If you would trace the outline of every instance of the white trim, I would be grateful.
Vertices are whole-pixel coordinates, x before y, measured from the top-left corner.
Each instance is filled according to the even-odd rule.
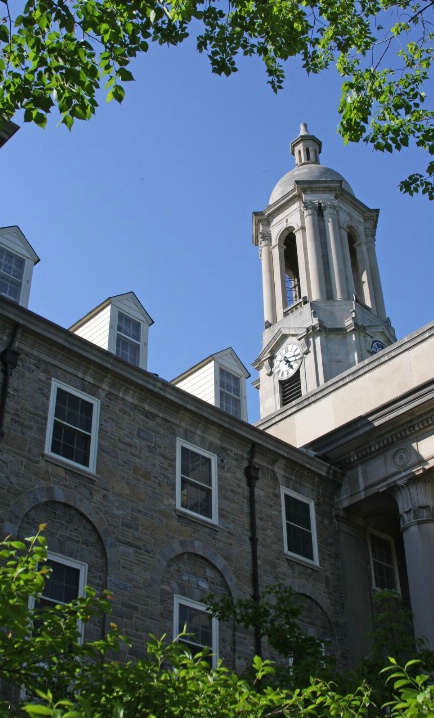
[[[217,456],[178,437],[176,444],[176,509],[187,515],[194,517],[199,517],[203,520],[209,521],[215,524],[218,524],[217,467]],[[211,518],[196,512],[194,512],[182,506],[181,499],[181,452],[182,446],[196,453],[206,457],[210,460],[211,468],[211,490],[212,494],[211,503]]]
[[[284,551],[286,555],[296,558],[313,565],[318,566],[319,562],[317,538],[316,526],[315,507],[314,501],[291,490],[281,486],[281,497],[282,523],[284,547]],[[285,507],[285,495],[289,495],[309,506],[311,529],[310,533],[311,535],[313,560],[301,554],[294,553],[288,549],[287,531],[286,527],[287,523]]]
[[[221,397],[220,390],[220,369],[221,369],[238,378],[240,382],[240,395],[239,399],[240,403],[240,417],[234,417],[242,420],[247,421],[247,409],[246,386],[246,378],[240,374],[237,373],[223,364],[216,361],[214,363],[215,400],[215,405],[223,411],[226,411],[221,407],[220,398]],[[230,416],[234,416],[228,412],[226,412]]]
[[[394,538],[379,531],[374,529],[368,529],[367,533],[370,564],[373,590],[394,590],[399,593],[401,593],[398,568],[396,555],[395,542]],[[387,564],[389,568],[393,568],[396,585],[394,589],[387,589],[376,585],[375,581],[374,560],[372,554],[371,539],[371,535],[374,535],[388,543],[391,547],[392,559],[392,565]]]
[[[116,356],[116,347],[118,331],[117,330],[119,313],[138,323],[140,326],[140,342],[131,339],[132,342],[139,345],[139,364],[137,365],[139,368],[146,369],[147,363],[147,333],[149,325],[144,320],[132,315],[128,312],[112,303],[111,307],[109,323],[108,350]],[[120,335],[123,336],[127,339],[129,338],[124,335]]]
[[[68,465],[75,467],[87,468],[93,475],[96,471],[99,417],[100,405],[99,400],[61,382],[52,378],[52,383],[49,407],[47,423],[47,428],[45,448],[45,453],[52,457],[59,458]],[[92,413],[92,424],[90,436],[89,465],[82,464],[71,460],[56,453],[51,450],[57,392],[58,388],[62,389],[68,393],[76,396],[92,404],[93,408]]]
[[[173,627],[173,637],[175,641],[182,631],[183,631],[184,627],[179,625],[179,606],[182,605],[188,606],[196,609],[211,616],[211,623],[212,645],[210,646],[212,653],[211,659],[213,668],[217,667],[218,657],[218,648],[219,644],[218,629],[218,620],[213,616],[205,605],[197,601],[192,600],[180,595],[174,594]],[[201,644],[196,644],[200,647]]]

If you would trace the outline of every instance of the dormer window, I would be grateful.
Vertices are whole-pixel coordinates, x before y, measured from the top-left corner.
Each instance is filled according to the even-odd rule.
[[[147,369],[148,330],[153,321],[133,292],[117,295],[106,300],[71,327],[71,331],[133,365],[142,369]]]
[[[141,326],[139,322],[120,312],[118,312],[116,347],[116,355],[138,367],[140,363]]]
[[[18,226],[8,227],[0,227],[0,295],[22,306],[27,307],[28,303],[34,265],[40,260]]]
[[[237,418],[241,418],[241,378],[220,367],[219,369],[220,387],[220,408],[227,413]]]
[[[13,301],[19,303],[21,295],[25,261],[24,263],[24,259],[0,247],[0,293],[6,296]]]

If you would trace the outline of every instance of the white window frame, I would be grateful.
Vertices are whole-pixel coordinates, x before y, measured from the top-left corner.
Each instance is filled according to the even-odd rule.
[[[235,418],[243,419],[243,394],[242,377],[223,366],[219,364],[218,369],[218,393],[219,407],[224,411]],[[227,391],[222,389],[221,382],[221,371],[225,372],[231,376],[236,378],[239,382],[239,396]],[[237,417],[224,409],[222,405],[222,391],[230,396],[238,400],[239,404],[239,416]]]
[[[58,461],[66,464],[94,474],[96,470],[100,402],[99,400],[68,385],[53,378],[52,383],[48,415],[45,451],[46,455],[54,458]],[[92,404],[93,408],[92,415],[92,424],[90,436],[89,465],[82,464],[74,461],[52,451],[51,449],[55,416],[54,417],[58,387],[66,392],[74,395]]]
[[[316,525],[315,505],[314,500],[306,497],[294,491],[281,486],[281,501],[284,550],[285,554],[298,560],[309,563],[309,564],[319,566],[319,561]],[[287,531],[286,527],[287,523],[285,505],[285,495],[290,495],[299,501],[308,505],[309,509],[311,526],[311,536],[312,544],[313,560],[300,554],[295,553],[289,550],[288,545]]]
[[[116,353],[118,317],[119,313],[140,324],[139,362],[138,366],[131,363],[131,366],[136,366],[139,368],[146,369],[146,362],[147,354],[146,350],[147,342],[147,334],[148,326],[143,319],[130,313],[124,309],[111,304],[110,322],[108,344],[108,350],[116,356],[118,356]]]
[[[216,455],[179,438],[177,438],[176,453],[176,508],[181,512],[192,517],[198,518],[203,521],[210,522],[216,524],[218,523],[218,501],[217,488],[218,484],[217,479],[217,457]],[[211,502],[211,518],[198,513],[194,512],[182,506],[181,485],[181,454],[182,446],[209,459],[211,466],[211,491],[212,495]]]
[[[395,542],[394,538],[375,529],[368,529],[367,533],[368,537],[368,543],[370,564],[372,581],[372,586],[375,591],[386,590],[394,590],[398,593],[401,593],[396,552]],[[374,559],[372,554],[371,535],[375,535],[390,544],[392,556],[392,567],[394,571],[395,581],[396,586],[395,589],[384,589],[384,587],[377,586],[375,582]]]
[[[4,297],[9,300],[21,306],[27,307],[29,296],[33,268],[33,264],[29,257],[13,248],[0,239],[0,244],[1,248],[10,254],[24,261],[23,271],[23,275],[19,294],[19,298],[17,302],[6,294],[1,293],[0,296]]]
[[[85,596],[85,587],[87,584],[88,564],[65,556],[54,552],[48,551],[47,556],[48,561],[52,560],[56,562],[79,570],[79,582],[77,598],[81,598]],[[80,635],[79,642],[82,643],[84,634],[84,625],[82,621],[78,621],[77,626]],[[31,596],[29,599],[29,608],[32,609],[35,607],[35,596]],[[53,606],[58,605],[69,605],[61,601],[54,602],[47,598]],[[44,597],[42,593],[40,597]]]
[[[214,405],[221,409],[220,398],[221,394],[220,379],[220,368],[240,379],[240,409],[241,410],[240,419],[247,422],[247,410],[246,387],[246,381],[245,377],[222,363],[216,361],[214,364],[214,376],[215,388]],[[226,412],[228,416],[234,416]]]
[[[134,344],[138,346],[139,356],[139,360],[137,365],[130,362],[133,366],[141,367],[142,363],[143,350],[144,338],[144,333],[143,322],[118,308],[116,312],[116,322],[114,328],[114,352],[119,358],[123,358],[117,354],[117,339],[119,335]],[[140,340],[138,341],[127,336],[118,331],[119,314],[125,317],[138,324],[140,328]]]
[[[217,668],[218,656],[219,637],[218,628],[218,621],[216,617],[212,616],[208,608],[203,604],[197,601],[192,600],[180,595],[174,594],[174,601],[173,624],[173,637],[175,641],[180,633],[184,630],[184,626],[181,626],[179,622],[179,609],[180,605],[191,607],[211,616],[211,623],[212,645],[210,646],[212,667]],[[201,647],[199,643],[197,647]]]

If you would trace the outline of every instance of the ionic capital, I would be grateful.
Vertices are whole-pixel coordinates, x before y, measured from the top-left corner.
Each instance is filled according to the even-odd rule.
[[[413,478],[394,487],[392,491],[398,506],[400,517],[401,530],[414,523],[419,522],[434,521],[434,480],[431,478]]]

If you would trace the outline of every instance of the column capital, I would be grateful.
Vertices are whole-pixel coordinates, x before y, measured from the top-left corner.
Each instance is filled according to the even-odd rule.
[[[315,200],[312,200],[308,201],[304,201],[302,204],[302,208],[304,216],[316,214],[318,210],[319,204],[319,202]]]
[[[398,484],[391,490],[398,505],[400,517],[401,530],[403,530],[411,524],[429,521],[434,523],[434,478],[413,478]]]
[[[324,213],[337,214],[338,208],[338,202],[335,200],[328,200],[324,202],[322,202],[322,206]]]
[[[261,229],[259,233],[259,243],[261,247],[267,245],[271,245],[271,231],[268,229]]]

